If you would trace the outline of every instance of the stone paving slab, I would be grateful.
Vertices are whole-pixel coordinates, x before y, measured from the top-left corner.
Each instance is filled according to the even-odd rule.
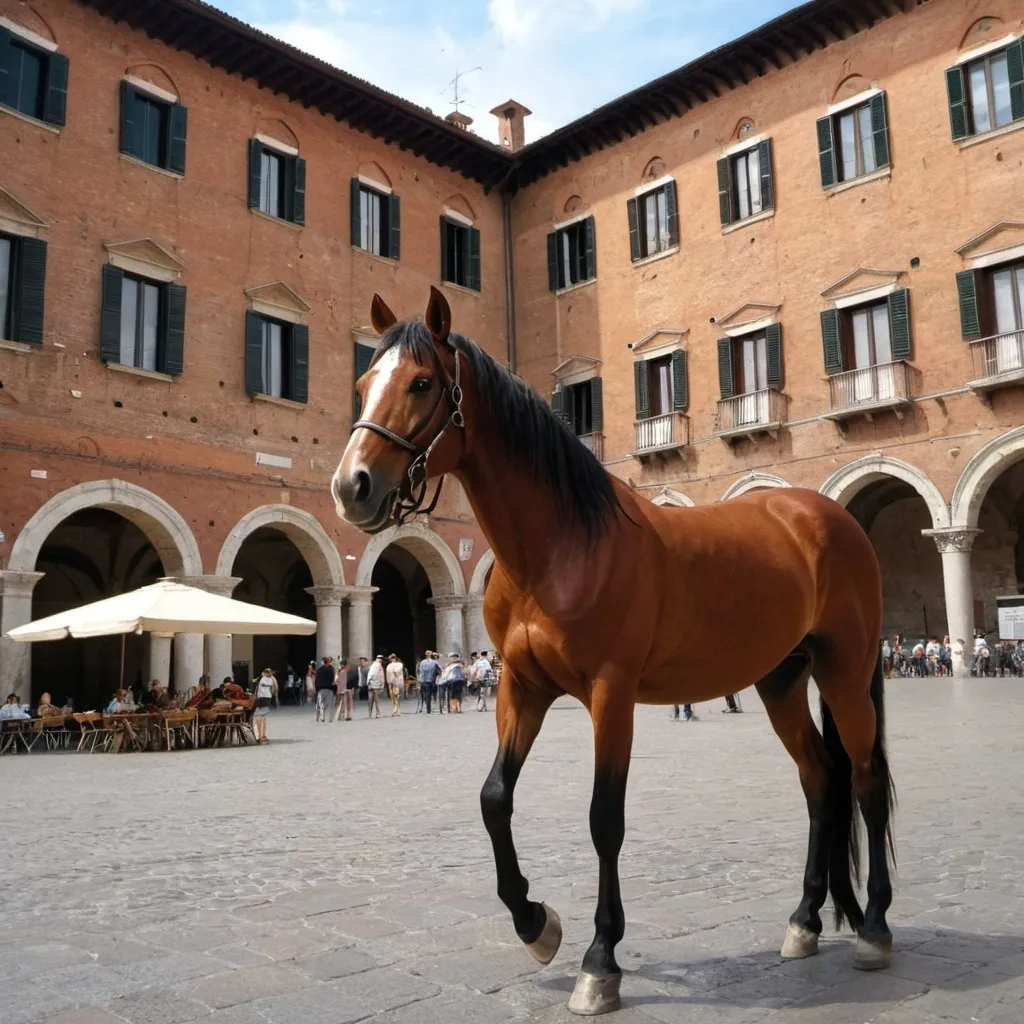
[[[6,888],[0,928],[0,1024],[358,1024],[491,1024],[577,1021],[564,1007],[592,933],[597,872],[587,824],[593,761],[589,721],[580,705],[564,700],[553,707],[516,791],[515,840],[532,894],[557,908],[566,933],[554,963],[540,968],[522,949],[496,893],[490,843],[480,820],[478,790],[494,755],[494,713],[367,720],[316,726],[310,712],[283,710],[270,716],[269,747],[114,757],[36,753],[0,761],[2,783],[31,809],[61,792],[66,814],[22,817],[0,833],[0,863],[20,884]],[[1024,791],[1019,783],[1024,684],[1017,680],[894,681],[889,688],[890,753],[900,802],[895,824],[900,865],[890,919],[895,935],[893,967],[880,975],[853,972],[853,938],[827,932],[815,959],[783,962],[777,951],[799,893],[806,842],[806,813],[795,773],[754,694],[744,693],[744,716],[721,716],[718,703],[701,706],[699,722],[674,724],[664,708],[638,708],[621,872],[628,930],[618,952],[624,973],[622,1024],[1024,1024]],[[126,781],[147,795],[144,817],[133,800],[96,805],[96,793],[121,792]]]

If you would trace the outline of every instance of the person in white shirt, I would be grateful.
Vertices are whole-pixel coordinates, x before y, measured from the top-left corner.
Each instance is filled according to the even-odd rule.
[[[471,678],[477,685],[477,711],[487,711],[487,701],[493,681],[493,668],[486,656],[486,652],[482,652],[477,659],[475,655],[471,667]]]
[[[30,714],[22,709],[18,702],[18,695],[12,692],[7,698],[6,702],[0,709],[0,720],[22,720],[31,718]]]
[[[406,678],[406,674],[404,665],[397,655],[392,652],[389,657],[385,675],[386,681],[391,694],[392,702],[392,717],[401,715],[400,700],[404,693]]]
[[[379,696],[386,683],[383,655],[378,655],[369,668],[367,676],[368,698],[368,717],[374,717],[374,710],[376,711],[375,718],[381,718]]]

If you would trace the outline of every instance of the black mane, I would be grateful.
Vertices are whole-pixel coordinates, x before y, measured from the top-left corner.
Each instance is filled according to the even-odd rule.
[[[525,468],[539,485],[546,487],[554,498],[560,517],[579,525],[592,545],[602,536],[620,505],[610,477],[596,457],[571,433],[536,392],[466,337],[452,333],[448,341],[464,356],[480,398],[482,413],[490,418],[496,437],[507,455]],[[408,353],[419,365],[431,365],[434,358],[434,340],[421,318],[396,323],[381,338],[374,357],[374,363],[385,352],[397,346],[403,354]]]

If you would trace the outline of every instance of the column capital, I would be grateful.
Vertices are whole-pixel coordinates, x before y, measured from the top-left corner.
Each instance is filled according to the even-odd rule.
[[[213,574],[209,575],[171,577],[175,582],[211,593],[218,596],[232,597],[234,590],[243,579],[239,577],[227,576]]]
[[[922,530],[922,534],[933,539],[940,554],[955,552],[971,552],[974,541],[983,531],[977,528],[943,528]]]
[[[43,577],[46,573],[11,570],[0,570],[0,596],[13,597],[31,597],[34,587]]]
[[[484,594],[471,594],[464,597],[465,607],[468,609],[476,610],[482,608],[484,601]]]
[[[371,605],[373,595],[379,591],[379,587],[372,586],[368,587],[350,586],[346,586],[341,588],[351,605]]]
[[[349,589],[343,586],[328,585],[304,588],[305,592],[313,596],[316,607],[340,607]]]
[[[467,602],[467,595],[441,595],[441,596],[429,598],[427,603],[442,611],[451,610],[459,610],[463,609]]]

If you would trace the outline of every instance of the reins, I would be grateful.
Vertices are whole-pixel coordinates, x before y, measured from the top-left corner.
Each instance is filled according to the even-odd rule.
[[[427,463],[433,450],[445,435],[450,425],[460,430],[465,428],[465,420],[461,409],[463,398],[460,370],[460,351],[452,345],[455,358],[454,381],[450,381],[435,352],[433,356],[436,367],[441,370],[446,382],[430,412],[414,429],[408,439],[371,420],[359,420],[353,424],[352,433],[361,428],[373,431],[392,443],[414,455],[390,510],[389,518],[401,526],[411,517],[421,513],[429,516],[438,504],[444,481],[444,474],[440,477],[430,505],[424,507],[427,490]],[[452,411],[425,449],[418,454],[415,439],[430,424],[446,395],[451,397]]]

